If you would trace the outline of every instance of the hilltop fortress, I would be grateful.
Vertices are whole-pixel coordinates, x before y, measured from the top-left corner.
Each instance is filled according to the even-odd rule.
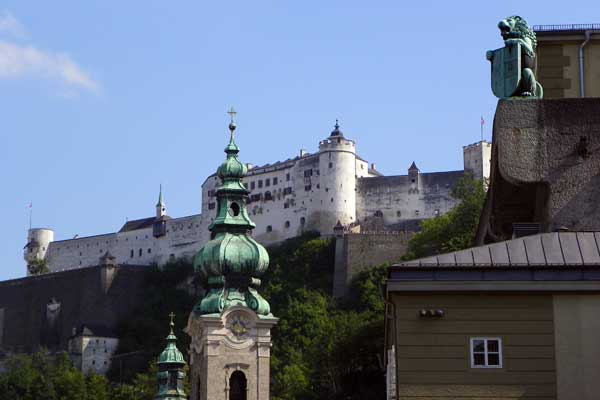
[[[488,179],[491,144],[483,141],[463,147],[464,170],[428,173],[421,173],[414,161],[405,175],[384,176],[372,165],[356,153],[356,143],[345,136],[337,123],[327,138],[319,142],[318,152],[310,154],[302,150],[297,157],[257,167],[250,165],[244,183],[250,192],[247,209],[256,225],[254,235],[259,242],[268,245],[299,235],[305,231],[316,230],[326,235],[332,235],[336,226],[347,232],[416,231],[421,220],[445,214],[457,203],[449,194],[456,181],[468,170],[476,179]],[[208,227],[216,215],[215,189],[218,179],[215,172],[202,183],[202,197],[201,214],[172,218],[166,214],[166,207],[161,190],[156,207],[155,216],[126,222],[117,232],[64,240],[55,241],[53,230],[45,228],[29,229],[23,256],[28,266],[35,260],[46,260],[51,272],[98,265],[100,257],[107,252],[115,257],[118,264],[145,265],[166,263],[169,259],[192,256],[210,239]]]

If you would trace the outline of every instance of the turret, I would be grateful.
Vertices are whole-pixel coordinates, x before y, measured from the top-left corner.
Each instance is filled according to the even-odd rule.
[[[30,275],[30,265],[37,260],[41,261],[46,259],[46,257],[50,243],[54,240],[54,231],[46,228],[34,228],[28,230],[27,242],[24,248],[24,258],[28,267],[27,271],[27,275]]]
[[[419,177],[420,171],[416,165],[414,160],[408,170],[409,184],[409,193],[419,193]]]
[[[475,179],[483,180],[485,182],[489,181],[491,156],[491,143],[484,140],[463,147],[464,171],[472,174]]]
[[[337,119],[334,128],[328,138],[319,143],[319,169],[320,187],[317,191],[317,201],[311,203],[315,211],[314,215],[318,215],[318,220],[308,222],[308,229],[316,228],[323,233],[330,233],[338,221],[344,226],[356,221],[356,149],[354,140],[346,139]]]

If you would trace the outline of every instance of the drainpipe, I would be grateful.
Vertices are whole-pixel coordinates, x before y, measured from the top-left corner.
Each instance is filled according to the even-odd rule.
[[[579,52],[579,63],[580,83],[580,96],[581,98],[585,97],[584,80],[584,48],[591,38],[591,34],[592,32],[588,30],[589,31],[585,31],[585,38],[584,42],[580,45]]]

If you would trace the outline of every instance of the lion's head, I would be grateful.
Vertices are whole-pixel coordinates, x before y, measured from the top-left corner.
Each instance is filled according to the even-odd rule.
[[[537,43],[535,32],[531,29],[525,20],[519,16],[511,16],[503,20],[498,23],[498,27],[504,40],[522,38],[520,39],[528,38],[531,40],[533,49],[535,51]]]

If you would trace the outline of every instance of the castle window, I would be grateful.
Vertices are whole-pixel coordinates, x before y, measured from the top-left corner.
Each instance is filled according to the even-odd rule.
[[[143,252],[141,248],[140,247],[138,254],[139,257],[141,257]]]
[[[264,197],[265,201],[273,200],[272,195],[270,191],[266,191],[264,194]]]
[[[263,182],[262,180],[258,180],[258,188],[262,188],[263,186]]]
[[[270,225],[269,224],[266,228],[266,232],[272,232],[272,226]]]
[[[292,188],[290,187],[286,187],[285,189],[284,187],[283,193],[284,195],[291,194],[292,192]]]
[[[320,189],[320,184],[317,184],[316,187],[318,189]]]
[[[311,189],[311,185],[305,185],[305,191],[310,191]]]
[[[151,254],[151,248],[148,248],[147,251],[148,254]]]
[[[286,227],[284,228],[289,228],[290,226],[290,221],[286,221],[284,225]]]
[[[284,204],[284,208],[286,209],[289,208],[289,203],[287,200]]]
[[[265,179],[265,186],[268,187],[270,186],[270,178],[266,178],[268,179]]]
[[[318,175],[320,175],[320,171],[318,168],[316,171],[317,176]]]
[[[309,169],[304,171],[304,177],[309,177],[313,175],[313,170],[311,169]]]
[[[286,173],[286,181],[290,181],[290,174],[288,173]]]
[[[412,178],[411,181],[411,183],[415,183],[416,182],[415,178]]]
[[[333,196],[331,199],[331,202],[335,201],[334,200]]]
[[[133,248],[130,252],[130,257],[133,258],[134,256],[134,252]]]
[[[273,185],[277,185],[278,183],[278,179],[279,178],[275,177],[273,179]]]
[[[401,217],[401,212],[399,209],[397,212],[397,217]]]
[[[419,214],[419,210],[415,210],[415,215],[418,216]]]
[[[305,217],[301,217],[300,220],[300,224],[303,226],[304,225],[306,220],[305,221]]]
[[[470,339],[471,368],[502,368],[502,352],[501,339],[497,337],[493,338],[482,338],[476,337]]]
[[[331,168],[333,167],[333,163],[331,162],[330,161],[328,167]]]
[[[253,181],[251,182],[250,183],[250,189],[253,190],[255,189],[255,182]]]
[[[216,203],[212,202],[208,204],[208,209],[211,210],[215,208],[215,204]]]

